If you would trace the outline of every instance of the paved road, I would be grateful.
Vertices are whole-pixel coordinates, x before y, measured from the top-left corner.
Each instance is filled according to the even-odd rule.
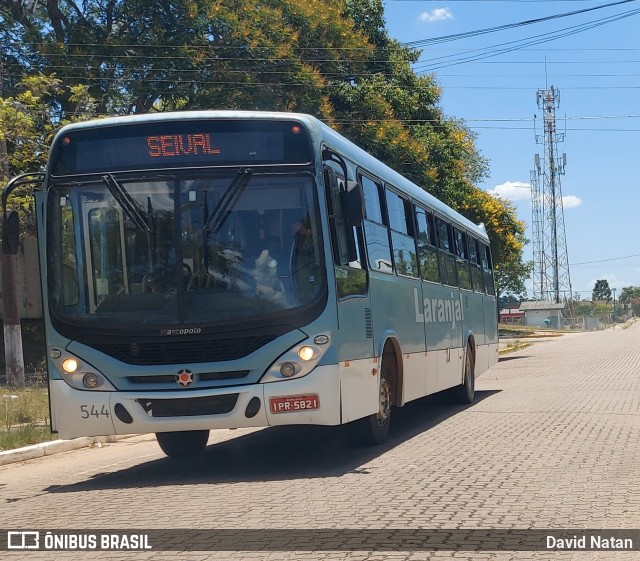
[[[349,537],[339,529],[493,529],[497,529],[640,528],[640,323],[628,329],[571,335],[544,341],[508,356],[478,380],[478,401],[469,408],[450,406],[431,396],[397,411],[389,444],[373,449],[355,445],[353,431],[336,428],[280,428],[252,431],[216,431],[205,453],[196,459],[175,461],[164,458],[151,436],[137,437],[95,449],[85,449],[0,468],[0,526],[19,529],[42,528],[262,529],[335,529],[336,544]],[[640,552],[458,551],[345,551],[336,546],[336,551],[255,551],[257,543],[286,542],[281,533],[251,535],[250,551],[177,553],[173,551],[127,552],[3,552],[4,559],[172,559],[286,559],[406,560],[452,557],[458,559],[639,559]],[[294,539],[302,534],[285,532]],[[417,540],[427,534],[416,532]]]

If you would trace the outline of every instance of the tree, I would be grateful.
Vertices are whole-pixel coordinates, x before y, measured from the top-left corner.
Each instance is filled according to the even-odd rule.
[[[266,0],[257,6],[248,0],[214,1],[173,0],[160,4],[142,0],[114,0],[105,4],[92,0],[80,4],[58,0],[38,4],[32,15],[13,0],[0,0],[0,40],[7,45],[4,57],[14,76],[38,69],[54,68],[64,84],[83,83],[98,102],[97,112],[113,114],[202,108],[261,109],[308,112],[320,117],[410,179],[455,208],[476,188],[472,185],[486,173],[486,162],[475,149],[473,135],[458,121],[444,117],[438,105],[441,92],[432,76],[416,76],[410,65],[418,59],[420,51],[405,47],[389,37],[384,25],[382,0],[346,0],[342,2],[294,0]],[[58,101],[63,110],[69,107],[68,96],[60,94]]]
[[[188,109],[262,109],[306,112],[314,114],[405,176],[475,222],[484,222],[493,244],[497,291],[522,294],[530,265],[523,262],[524,228],[507,202],[492,197],[474,186],[487,175],[487,162],[477,150],[474,136],[461,121],[444,116],[439,104],[442,93],[433,76],[417,76],[410,64],[418,60],[421,51],[403,46],[389,36],[385,26],[382,0],[265,0],[257,4],[248,0],[171,0],[161,3],[144,0],[85,1],[55,0],[37,3],[34,12],[28,12],[21,1],[0,0],[0,43],[5,46],[2,56],[8,71],[7,89],[13,94],[21,88],[16,77],[53,68],[63,87],[47,100],[64,119],[74,108],[73,88],[81,85],[96,102],[96,114],[121,114]]]
[[[25,77],[13,87],[15,95],[0,99],[0,139],[7,144],[7,175],[6,180],[21,173],[40,171],[44,170],[50,145],[57,130],[65,124],[91,118],[94,114],[95,102],[88,93],[87,88],[81,85],[63,86],[61,81],[54,76],[34,75]],[[12,204],[21,210],[20,215],[24,234],[35,234],[35,218],[33,214],[32,187],[17,190],[11,197]],[[56,96],[64,96],[69,100],[70,110],[63,113],[56,101]]]
[[[640,287],[634,286],[630,286],[628,287],[623,287],[620,296],[619,301],[621,305],[630,305],[633,312],[635,316],[640,316]]]
[[[612,298],[611,291],[608,281],[606,279],[602,279],[596,281],[592,294],[592,300],[595,302],[599,301],[610,302]]]
[[[594,316],[595,303],[590,301],[581,301],[575,303],[574,307],[574,311],[576,316]]]
[[[519,296],[521,300],[526,294],[525,280],[530,276],[532,269],[532,262],[523,262],[523,248],[527,241],[525,237],[525,223],[517,219],[515,207],[509,202],[479,190],[475,190],[463,203],[460,211],[471,220],[477,223],[484,223],[491,242],[494,265],[494,273],[497,297],[503,294],[511,294]]]
[[[0,164],[0,190],[4,188],[10,178],[20,173],[38,171],[44,168],[53,134],[59,127],[68,121],[91,117],[93,102],[83,86],[75,85],[69,88],[68,99],[76,108],[66,117],[59,114],[56,104],[49,101],[63,89],[59,80],[41,75],[24,78],[14,86],[15,95],[7,97],[0,96]],[[22,387],[25,382],[20,323],[16,270],[16,259],[14,255],[1,254],[3,300],[3,318],[5,358],[8,382],[10,386]],[[22,224],[22,234],[31,234],[35,233],[35,219],[33,211],[33,186],[15,190],[10,203],[22,210],[19,214]]]

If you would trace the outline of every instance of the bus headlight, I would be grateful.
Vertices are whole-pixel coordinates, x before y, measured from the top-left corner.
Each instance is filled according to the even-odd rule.
[[[78,369],[78,362],[76,359],[72,358],[66,358],[62,363],[62,368],[67,374],[71,374],[75,373]]]
[[[281,364],[280,368],[280,372],[284,377],[289,378],[295,375],[297,369],[295,364],[291,362],[285,362]]]
[[[91,365],[76,357],[70,356],[65,352],[61,352],[59,357],[53,361],[63,380],[70,386],[78,390],[105,391],[115,391],[114,386],[101,374]]]
[[[287,379],[298,378],[307,375],[313,370],[327,350],[330,348],[330,335],[323,333],[309,339],[293,347],[278,358],[265,373],[261,380],[262,383],[280,381]]]
[[[312,360],[318,351],[310,346],[302,346],[298,351],[298,355],[301,360],[305,362]]]
[[[82,381],[85,387],[91,389],[95,389],[99,385],[100,381],[100,377],[96,374],[92,372],[84,374]]]

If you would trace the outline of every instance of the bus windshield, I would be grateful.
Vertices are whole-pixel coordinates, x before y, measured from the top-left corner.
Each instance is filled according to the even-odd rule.
[[[312,305],[324,294],[325,279],[318,209],[313,178],[308,174],[254,173],[241,169],[224,175],[175,176],[152,179],[118,179],[111,175],[95,180],[50,187],[47,219],[49,288],[52,312],[59,321],[100,325],[124,325],[164,328],[180,325],[190,326],[264,318]]]

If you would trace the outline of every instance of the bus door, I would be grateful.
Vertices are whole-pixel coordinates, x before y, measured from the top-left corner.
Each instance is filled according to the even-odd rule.
[[[336,284],[337,318],[339,329],[334,335],[333,346],[336,350],[341,373],[342,422],[348,422],[372,413],[371,406],[377,403],[378,395],[371,374],[373,350],[372,320],[367,271],[363,255],[363,242],[359,216],[362,210],[353,212],[353,207],[361,204],[358,186],[353,181],[348,184],[343,174],[330,166],[324,169],[325,188],[333,254]]]

